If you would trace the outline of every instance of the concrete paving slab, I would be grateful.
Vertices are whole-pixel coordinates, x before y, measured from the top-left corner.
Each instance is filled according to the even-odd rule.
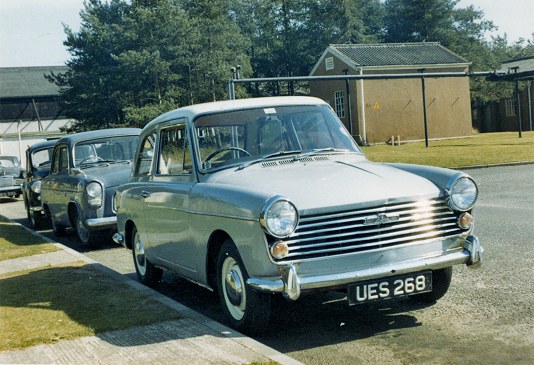
[[[189,318],[177,320],[124,330],[110,332],[95,336],[60,342],[48,345],[41,345],[26,349],[0,353],[0,363],[5,364],[136,364],[142,363],[159,364],[249,364],[254,361],[261,362],[266,362],[270,359],[263,354],[257,352],[250,348],[229,339]]]
[[[64,250],[61,250],[49,253],[40,254],[8,260],[0,262],[0,276],[7,273],[33,269],[54,265],[59,265],[77,261],[81,259]]]

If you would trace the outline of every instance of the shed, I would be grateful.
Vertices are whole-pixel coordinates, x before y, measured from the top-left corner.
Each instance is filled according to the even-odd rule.
[[[423,97],[420,78],[401,79],[349,80],[348,87],[344,81],[336,80],[310,81],[310,93],[330,103],[340,118],[355,137],[363,143],[382,143],[388,141],[393,136],[402,140],[418,140],[425,139]],[[467,60],[436,42],[417,43],[347,44],[336,44],[328,46],[311,71],[310,76],[390,74],[436,73],[467,72],[470,64]],[[467,136],[472,134],[469,81],[467,77],[441,77],[439,78],[425,78],[425,90],[429,138],[442,138]]]
[[[60,95],[58,86],[48,81],[44,75],[63,73],[69,69],[65,66],[41,66],[39,67],[16,67],[0,68],[0,154],[18,155],[21,161],[25,160],[24,151],[28,145],[41,141],[58,138],[62,133],[60,128],[72,122],[62,114],[59,104]]]

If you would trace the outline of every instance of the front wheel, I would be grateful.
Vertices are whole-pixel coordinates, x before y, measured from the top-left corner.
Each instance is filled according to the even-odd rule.
[[[432,271],[432,291],[425,293],[412,296],[413,299],[419,302],[431,304],[442,298],[447,292],[450,286],[452,278],[452,267],[448,267],[443,269]]]
[[[231,240],[226,240],[222,246],[218,256],[217,265],[217,287],[220,300],[223,311],[230,325],[239,331],[241,331],[251,334],[259,333],[269,321],[271,302],[271,295],[255,291],[246,285],[246,281],[248,276],[236,247]]]
[[[132,233],[133,241],[131,242],[132,248],[133,258],[137,276],[139,281],[143,284],[150,287],[156,287],[160,284],[163,272],[162,269],[155,267],[146,257],[144,244],[137,229],[135,226]]]

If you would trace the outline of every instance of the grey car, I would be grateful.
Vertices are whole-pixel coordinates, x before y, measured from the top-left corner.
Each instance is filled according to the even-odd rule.
[[[128,180],[140,130],[135,128],[117,128],[79,133],[65,136],[57,141],[53,151],[50,174],[43,179],[41,185],[41,195],[43,210],[50,219],[54,233],[61,236],[68,226],[74,228],[81,243],[85,245],[91,245],[110,238],[116,227],[116,216],[112,207],[113,196],[117,187]]]
[[[22,188],[24,203],[28,218],[33,228],[37,229],[42,228],[46,225],[47,221],[42,208],[41,199],[41,180],[49,174],[51,165],[52,153],[56,140],[52,140],[35,143],[28,147],[26,151],[26,170],[24,173],[24,182]]]
[[[464,264],[473,268],[481,264],[482,246],[473,234],[473,209],[479,193],[475,182],[463,172],[427,166],[373,163],[366,158],[329,105],[319,99],[307,97],[275,97],[216,102],[185,107],[164,114],[149,123],[141,134],[132,177],[129,183],[118,188],[115,199],[118,230],[113,239],[131,249],[138,279],[146,285],[157,285],[162,276],[162,269],[172,270],[183,277],[218,293],[223,311],[230,325],[248,333],[260,331],[269,320],[272,296],[281,294],[290,301],[298,300],[304,292],[334,289],[346,291],[348,305],[355,305],[405,296],[432,303],[446,294],[450,284],[453,265]]]
[[[23,174],[23,170],[20,165],[19,159],[16,156],[0,155],[0,197],[5,197],[18,198],[22,193]]]

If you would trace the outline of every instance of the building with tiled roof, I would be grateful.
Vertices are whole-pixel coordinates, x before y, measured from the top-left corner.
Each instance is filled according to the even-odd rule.
[[[350,80],[347,86],[344,80],[323,80],[310,82],[310,93],[329,102],[336,111],[338,115],[355,137],[366,143],[379,143],[388,141],[393,136],[401,141],[425,139],[423,100],[421,79],[417,78],[397,79]],[[390,74],[420,73],[422,69],[427,73],[467,72],[470,64],[467,60],[436,42],[417,43],[347,44],[336,44],[328,46],[311,71],[310,76]],[[425,78],[427,123],[429,139],[466,136],[472,134],[469,82],[468,77],[445,77],[443,78]]]
[[[27,146],[44,140],[57,138],[63,134],[60,130],[61,127],[68,125],[71,121],[63,115],[59,105],[60,94],[58,86],[48,81],[44,75],[64,73],[69,69],[65,66],[44,66],[40,67],[16,67],[0,68],[0,154],[13,155],[19,156],[21,163],[25,162],[24,152]]]

